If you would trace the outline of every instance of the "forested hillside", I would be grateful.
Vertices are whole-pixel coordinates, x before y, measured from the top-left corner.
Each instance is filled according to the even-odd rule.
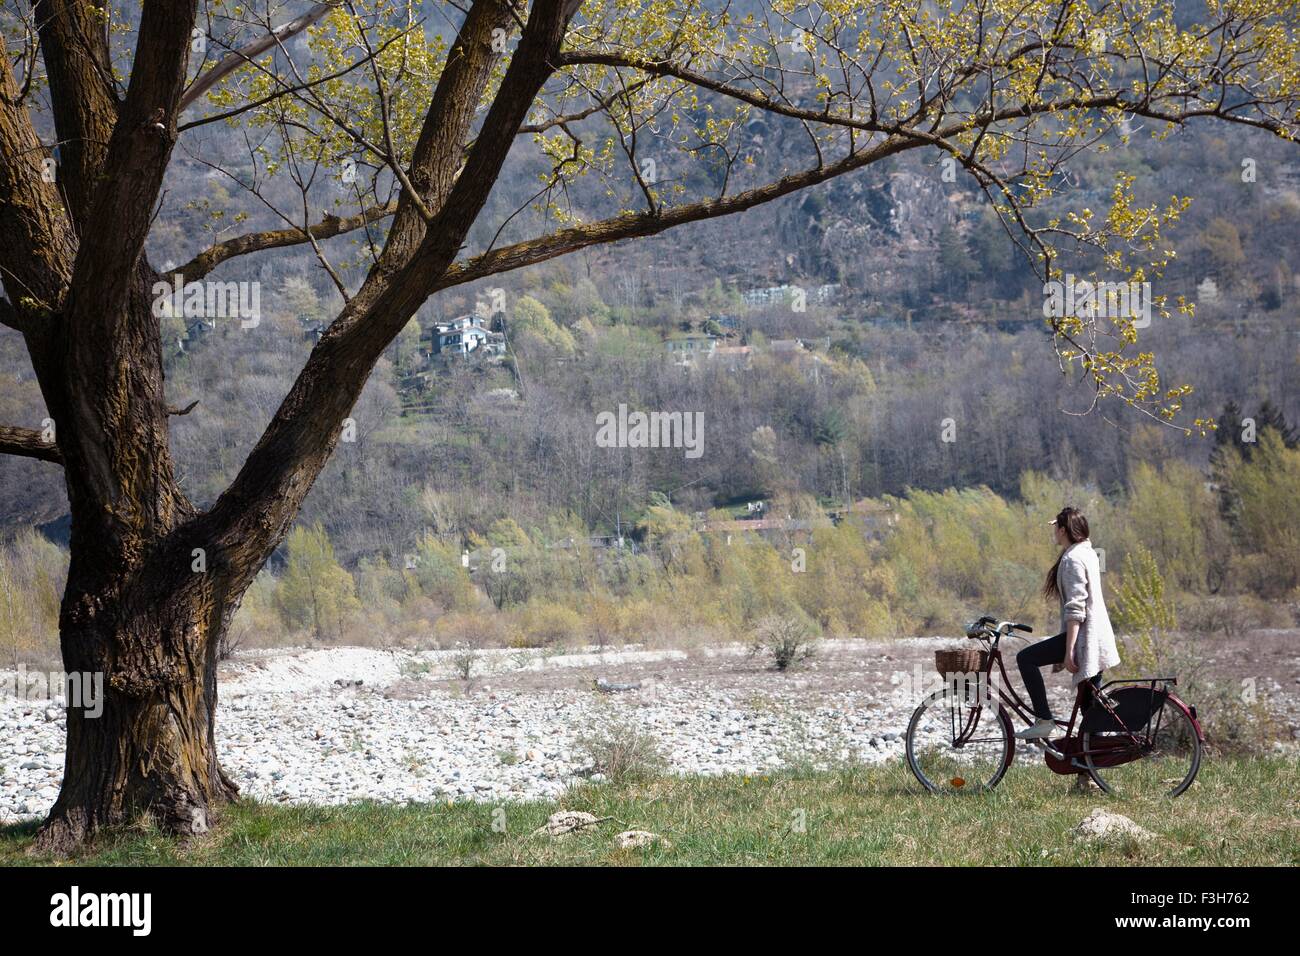
[[[379,550],[401,551],[424,525],[414,502],[426,488],[455,502],[458,529],[469,530],[508,516],[526,523],[570,512],[596,532],[636,518],[657,490],[688,511],[788,491],[838,499],[982,484],[1013,494],[1023,471],[1034,469],[1117,488],[1138,459],[1180,458],[1203,466],[1213,442],[1168,428],[1142,429],[1144,416],[1113,407],[1088,415],[1090,396],[1058,372],[1041,317],[1042,297],[1017,251],[973,195],[922,164],[900,162],[888,175],[866,174],[737,216],[682,229],[653,240],[512,273],[505,283],[435,297],[387,354],[357,414],[357,437],[328,468],[305,506],[307,522],[323,521],[348,561]],[[1196,302],[1195,316],[1158,318],[1143,333],[1167,381],[1194,385],[1185,418],[1218,417],[1229,400],[1253,414],[1266,402],[1294,421],[1298,418],[1296,280],[1300,163],[1279,144],[1186,132],[1187,147],[1153,171],[1142,164],[1140,142],[1123,149],[1154,195],[1187,184],[1195,202],[1171,238],[1179,254],[1155,291]],[[219,319],[212,334],[179,317],[163,319],[171,403],[197,406],[174,424],[186,491],[202,503],[229,481],[311,348],[311,332],[338,303],[309,250],[277,252],[258,272],[263,320],[254,328]],[[703,411],[708,454],[698,461],[662,451],[593,448],[594,415],[621,402],[636,407]],[[494,291],[519,328],[510,362],[428,360],[430,326],[491,300]],[[38,462],[0,462],[0,520],[8,535],[29,523],[54,521],[66,510],[60,486]],[[0,329],[0,372],[7,419],[38,425],[45,413],[16,333]],[[171,237],[189,252],[205,244],[213,224],[200,210],[219,207],[228,185],[193,160],[182,164],[176,193],[198,193],[190,232]],[[754,347],[751,354],[681,365],[664,341],[687,330],[718,335],[718,345]],[[741,294],[785,283],[809,293],[803,312],[790,299],[749,305]],[[769,350],[770,340],[799,338],[806,347],[792,361]],[[1117,152],[1096,159],[1098,183],[1105,182]],[[1241,183],[1241,160],[1255,159],[1256,182]],[[954,419],[953,441],[941,441],[941,420]]]

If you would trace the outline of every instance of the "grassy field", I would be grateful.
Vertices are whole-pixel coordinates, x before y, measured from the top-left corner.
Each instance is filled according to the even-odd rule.
[[[392,806],[357,804],[341,807],[274,806],[249,802],[226,810],[215,832],[183,846],[144,828],[103,839],[94,849],[68,862],[84,865],[639,865],[801,865],[1093,865],[1097,864],[1286,865],[1300,864],[1300,764],[1292,759],[1208,760],[1191,791],[1174,801],[1123,804],[1100,796],[1069,796],[1068,781],[1041,768],[1015,768],[994,792],[950,799],[920,794],[903,765],[818,772],[793,771],[765,777],[663,778],[574,789],[558,802]],[[1124,813],[1159,836],[1148,844],[1089,845],[1075,842],[1069,832],[1096,805]],[[583,810],[611,819],[596,828],[559,839],[532,834],[557,809]],[[0,865],[27,865],[57,862],[27,854],[35,824],[0,827]],[[667,836],[673,847],[629,850],[615,848],[613,834],[635,827]]]

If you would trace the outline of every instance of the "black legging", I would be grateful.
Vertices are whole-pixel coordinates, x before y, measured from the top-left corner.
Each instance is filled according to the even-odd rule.
[[[1052,717],[1041,668],[1064,661],[1066,633],[1062,633],[1026,647],[1017,654],[1016,659],[1022,679],[1030,698],[1035,716],[1041,719],[1048,719]],[[1100,686],[1101,674],[1088,678],[1094,689]],[[1084,703],[1085,711],[1091,702],[1092,694]]]

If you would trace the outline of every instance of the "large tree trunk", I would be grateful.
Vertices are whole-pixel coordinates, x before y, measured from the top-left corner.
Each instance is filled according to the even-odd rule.
[[[237,787],[222,773],[216,757],[215,732],[217,646],[230,612],[223,595],[211,586],[214,575],[170,562],[143,565],[124,597],[95,592],[96,583],[71,576],[63,607],[60,642],[68,674],[102,675],[103,699],[91,708],[68,707],[64,781],[59,797],[37,838],[39,848],[66,853],[100,829],[148,817],[167,832],[189,836],[207,831],[213,810],[237,796]]]

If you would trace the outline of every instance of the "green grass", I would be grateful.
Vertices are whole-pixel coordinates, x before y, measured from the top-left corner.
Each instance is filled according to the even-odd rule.
[[[184,845],[143,827],[101,838],[93,848],[68,862],[83,865],[495,865],[778,864],[858,865],[969,864],[1012,865],[1295,865],[1300,862],[1297,790],[1300,785],[1300,763],[1290,758],[1208,760],[1193,788],[1179,799],[1128,803],[1066,793],[1070,782],[1041,768],[1016,767],[993,793],[941,798],[920,794],[903,765],[818,772],[792,771],[764,777],[666,778],[574,789],[559,801],[499,805],[469,803],[393,806],[364,803],[338,807],[266,805],[248,802],[227,809],[212,833]],[[1078,844],[1069,832],[1095,806],[1108,806],[1160,835],[1146,846]],[[594,830],[559,839],[531,835],[555,809],[583,810],[614,818]],[[0,865],[25,865],[60,862],[28,854],[35,824],[0,827]],[[612,842],[615,832],[631,828],[652,830],[672,840],[672,849],[618,850]]]

